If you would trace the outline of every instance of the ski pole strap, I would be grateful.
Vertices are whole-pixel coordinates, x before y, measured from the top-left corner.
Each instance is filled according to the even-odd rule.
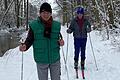
[[[61,33],[60,33],[59,37],[60,35],[60,39],[63,39],[63,37]]]

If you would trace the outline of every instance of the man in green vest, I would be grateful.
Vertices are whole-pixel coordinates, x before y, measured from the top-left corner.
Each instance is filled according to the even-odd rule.
[[[64,42],[61,36],[60,32],[60,28],[61,26],[59,22],[53,20],[52,15],[51,17],[52,12],[52,8],[51,8],[50,4],[49,4],[46,2],[42,4],[39,11],[39,17],[35,20],[33,21],[29,24],[30,28],[28,34],[28,35],[25,42],[19,47],[20,51],[25,51],[29,49],[31,45],[33,45],[34,59],[37,65],[37,69],[38,75],[39,80],[48,80],[48,68],[50,71],[51,80],[60,80],[60,76],[61,72],[60,67],[60,46],[63,46],[64,44]]]

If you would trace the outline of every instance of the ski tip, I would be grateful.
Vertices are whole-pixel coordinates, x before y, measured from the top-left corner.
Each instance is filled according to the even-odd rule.
[[[85,79],[85,77],[82,78]]]
[[[80,78],[78,77],[77,75],[76,79]]]

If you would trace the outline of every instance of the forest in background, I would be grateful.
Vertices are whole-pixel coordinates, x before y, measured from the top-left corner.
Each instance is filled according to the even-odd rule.
[[[84,7],[85,11],[85,17],[90,20],[91,24],[93,25],[93,29],[100,30],[98,31],[103,31],[106,33],[102,33],[107,35],[106,38],[107,39],[111,38],[110,37],[110,33],[114,33],[113,32],[119,35],[120,27],[119,28],[120,22],[120,1],[118,0],[54,0],[54,2],[49,4],[53,5],[51,4],[58,4],[52,9],[57,12],[53,14],[54,19],[56,16],[64,26],[66,23],[70,23],[70,22],[74,16],[75,18],[76,13],[75,12],[77,8],[81,6]],[[1,0],[0,3],[0,29],[15,27],[19,28],[20,27],[26,26],[26,29],[28,29],[28,25],[26,24],[30,23],[28,22],[34,19],[38,16],[38,11],[40,6],[43,2],[47,2],[49,0],[31,0],[31,3],[30,0]],[[117,28],[117,32],[116,30]]]
[[[63,24],[63,25],[71,20],[75,15],[75,9],[80,6],[84,7],[86,10],[85,16],[90,19],[91,23],[96,26],[96,28],[106,27],[107,26],[112,29],[112,28],[116,27],[114,28],[119,27],[116,25],[120,24],[120,1],[118,0],[55,0],[54,3],[59,5],[52,9],[57,11],[57,17],[61,16],[59,17],[63,20],[61,20]],[[26,25],[26,19],[30,20],[29,21],[37,17],[37,12],[38,14],[39,6],[44,2],[49,0],[33,0],[31,4],[29,1],[30,0],[1,0],[0,3],[0,27],[3,27],[7,25],[9,27],[10,27],[9,24],[12,26],[17,26],[17,27],[21,26]]]

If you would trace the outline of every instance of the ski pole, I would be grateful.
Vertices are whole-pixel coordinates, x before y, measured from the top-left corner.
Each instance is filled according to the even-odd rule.
[[[69,80],[69,75],[67,67],[66,61],[64,53],[63,46],[62,49],[63,57],[65,65],[65,69],[67,73],[67,76],[68,80]]]
[[[69,34],[67,34],[67,45],[66,56],[66,64],[67,62],[68,52],[68,48],[69,44],[68,46],[69,38]]]
[[[66,58],[65,60],[65,54],[64,53],[63,46],[60,48],[62,48],[63,58],[65,65],[65,69],[67,73],[67,76],[68,80],[69,80],[69,75],[67,67],[66,59],[67,60]],[[61,32],[60,34],[60,38],[63,39]],[[66,56],[67,56],[67,55],[66,54]]]
[[[94,59],[96,68],[98,70],[97,64],[94,52],[92,43],[90,34],[89,32],[89,36],[91,47]]]
[[[68,52],[68,48],[69,44],[68,46],[69,42],[69,34],[67,34],[67,45],[66,56],[66,64],[67,62]],[[67,29],[68,27],[68,21],[67,23]]]
[[[21,80],[23,80],[23,56],[24,58],[23,54],[23,50],[22,53],[22,58],[21,69]],[[23,38],[21,44],[23,45]]]

